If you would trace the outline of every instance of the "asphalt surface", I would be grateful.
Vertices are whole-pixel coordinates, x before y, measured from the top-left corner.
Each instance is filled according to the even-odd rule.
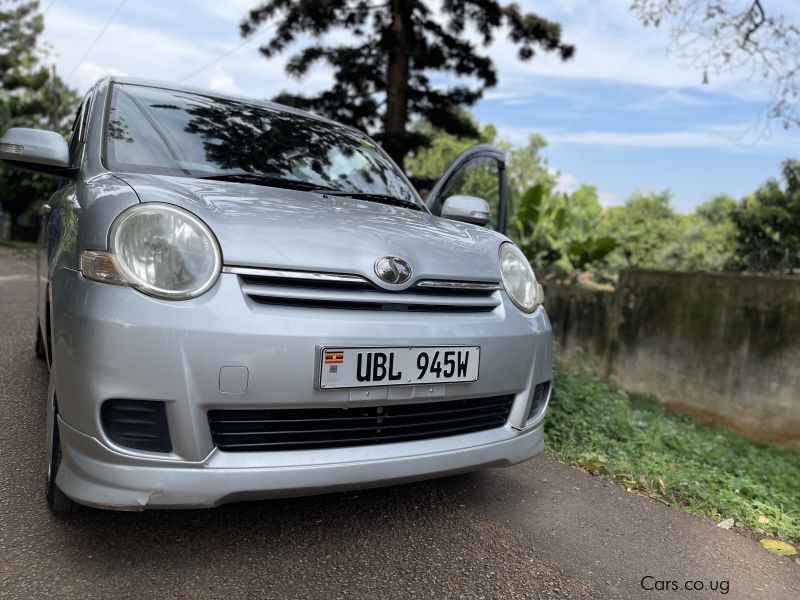
[[[0,528],[0,598],[588,598],[800,598],[800,566],[792,559],[772,556],[748,538],[641,497],[544,456],[515,467],[390,488],[288,500],[229,505],[210,510],[119,513],[88,509],[67,517],[52,516],[44,501],[44,413],[48,371],[33,355],[34,262],[0,246]],[[674,581],[681,591],[661,591],[656,581]],[[704,590],[684,590],[687,582],[701,582]]]

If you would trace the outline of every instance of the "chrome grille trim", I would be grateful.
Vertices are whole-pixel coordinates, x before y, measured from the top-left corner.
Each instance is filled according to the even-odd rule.
[[[284,270],[231,266],[224,266],[221,272],[247,276],[280,279],[288,279],[314,281],[324,281],[342,283],[349,283],[372,284],[366,278],[356,275],[301,271]]]
[[[485,292],[501,290],[502,284],[495,282],[480,282],[466,281],[444,280],[421,280],[412,287],[431,289],[439,289],[459,291],[472,291]]]
[[[371,304],[379,306],[383,305],[388,306],[394,305],[462,308],[472,308],[476,310],[490,310],[500,305],[500,300],[492,295],[475,296],[449,295],[439,295],[435,297],[423,294],[416,294],[412,292],[398,293],[381,291],[341,290],[324,290],[286,287],[278,285],[243,284],[242,289],[245,294],[253,298],[278,299],[290,300],[298,302]]]
[[[503,303],[497,292],[503,288],[498,281],[435,280],[421,280],[410,286],[399,290],[388,290],[364,276],[351,274],[250,267],[226,265],[222,272],[237,275],[243,293],[252,300],[261,304],[317,308],[364,310],[444,312],[491,312]]]
[[[371,281],[364,277],[357,275],[320,272],[285,270],[275,269],[231,266],[224,266],[221,272],[253,277],[260,277],[274,279],[284,279],[314,281],[323,281],[341,283],[352,283],[374,285]],[[458,291],[490,292],[503,289],[502,284],[498,282],[462,281],[457,280],[420,280],[411,287],[430,289],[440,289]]]

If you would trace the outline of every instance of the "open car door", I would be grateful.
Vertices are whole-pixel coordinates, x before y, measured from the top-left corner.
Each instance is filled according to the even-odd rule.
[[[506,164],[504,152],[493,145],[479,144],[468,149],[459,155],[446,170],[426,199],[426,205],[433,214],[440,216],[444,201],[451,196],[458,195],[472,196],[484,199],[488,203],[491,210],[491,217],[487,226],[505,235],[508,216],[508,190],[506,182]]]

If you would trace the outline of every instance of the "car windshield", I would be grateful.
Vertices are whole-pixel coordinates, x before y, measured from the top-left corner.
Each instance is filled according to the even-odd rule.
[[[368,137],[352,129],[319,119],[242,101],[138,85],[115,84],[113,88],[105,142],[106,165],[110,170],[180,176],[214,178],[302,189],[302,185],[380,197],[385,196],[420,205],[419,201],[399,170]]]

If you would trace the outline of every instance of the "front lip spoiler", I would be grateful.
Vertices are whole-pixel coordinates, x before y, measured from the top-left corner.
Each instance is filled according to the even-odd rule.
[[[64,454],[57,478],[58,485],[68,496],[80,504],[114,510],[143,510],[147,508],[208,508],[235,501],[293,497],[398,484],[467,472],[489,467],[507,467],[531,458],[544,449],[542,426],[519,433],[506,426],[493,433],[503,435],[503,439],[418,454],[366,460],[354,451],[352,461],[287,466],[227,467],[214,465],[222,457],[224,463],[236,458],[232,453],[212,452],[201,464],[128,457],[112,451],[95,438],[73,428],[59,417],[58,421]]]

